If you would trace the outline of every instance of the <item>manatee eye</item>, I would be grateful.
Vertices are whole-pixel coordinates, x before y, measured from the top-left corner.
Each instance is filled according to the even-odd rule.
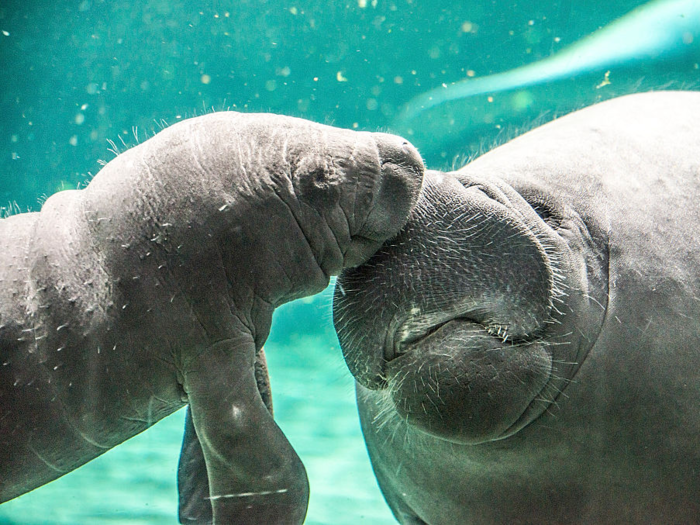
[[[324,166],[316,166],[307,171],[299,173],[299,175],[304,185],[308,190],[315,191],[328,191],[333,185],[332,177],[330,171]]]
[[[321,186],[327,183],[327,179],[328,177],[326,172],[323,167],[316,167],[307,175],[312,182],[317,186]]]
[[[303,160],[294,168],[294,178],[302,182],[307,186],[315,186],[321,188],[327,187],[332,182],[332,173],[327,164],[323,162],[318,162],[315,160]]]
[[[335,174],[328,165],[314,162],[307,162],[300,165],[294,174],[294,184],[301,197],[306,200],[312,202],[331,204],[338,202],[339,196],[339,190]]]
[[[556,230],[560,227],[564,217],[559,204],[554,198],[538,190],[530,189],[518,192],[528,203],[538,215],[547,225]]]

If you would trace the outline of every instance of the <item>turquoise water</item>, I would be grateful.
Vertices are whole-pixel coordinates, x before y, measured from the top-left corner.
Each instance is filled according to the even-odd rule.
[[[583,0],[504,0],[459,2],[436,0],[269,1],[253,0],[178,3],[162,0],[137,1],[4,1],[0,6],[0,205],[6,211],[39,210],[41,200],[56,191],[83,186],[107,159],[171,123],[212,110],[271,111],[354,129],[416,131],[412,137],[432,168],[446,168],[531,124],[614,95],[660,87],[698,87],[698,24],[681,35],[672,60],[660,53],[599,65],[575,74],[576,61],[557,60],[559,78],[550,72],[527,86],[513,87],[510,72],[557,56],[645,2],[637,0],[610,0],[596,3]],[[289,304],[276,313],[271,337],[266,345],[277,420],[306,465],[312,487],[308,524],[394,523],[373,478],[356,417],[352,378],[345,368],[330,321],[330,289],[318,298]],[[72,474],[0,507],[0,523],[176,523],[176,471],[184,414],[179,412]],[[493,77],[498,83],[477,96],[461,97],[437,108],[420,107],[423,93]],[[626,40],[603,42],[596,54],[614,57]],[[463,121],[476,115],[468,124],[443,132],[450,120]],[[406,124],[402,111],[415,106],[411,123]]]

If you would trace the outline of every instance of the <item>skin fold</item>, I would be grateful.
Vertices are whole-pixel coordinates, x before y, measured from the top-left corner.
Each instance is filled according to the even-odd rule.
[[[362,266],[344,271],[336,285],[333,319],[348,366],[355,377],[362,428],[378,482],[396,518],[405,524],[590,523],[688,523],[697,521],[700,461],[697,438],[700,427],[700,325],[700,242],[696,233],[700,222],[700,93],[660,92],[623,97],[576,112],[526,134],[451,173],[427,172],[422,192],[405,228]]]
[[[222,112],[182,121],[114,159],[82,190],[60,192],[47,200],[39,213],[21,214],[0,220],[0,502],[12,499],[77,468],[187,404],[190,408],[180,469],[181,519],[188,522],[247,523],[302,523],[307,508],[308,484],[303,465],[273,419],[262,346],[268,336],[273,310],[285,302],[321,291],[340,270],[364,262],[386,239],[395,235],[405,222],[420,190],[424,165],[415,149],[402,138],[386,134],[353,132],[277,115]]]

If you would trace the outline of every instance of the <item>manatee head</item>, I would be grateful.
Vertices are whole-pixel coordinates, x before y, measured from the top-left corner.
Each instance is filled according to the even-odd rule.
[[[597,265],[569,247],[567,235],[585,243],[592,242],[583,223],[566,216],[565,209],[540,197],[536,191],[521,195],[505,184],[457,174],[428,172],[420,198],[405,228],[364,265],[344,272],[337,282],[334,301],[334,322],[349,369],[362,387],[385,392],[387,417],[398,416],[412,427],[448,441],[473,444],[502,439],[517,432],[542,414],[568,384],[593,342],[601,308],[590,304],[590,274]]]
[[[396,235],[406,221],[410,211],[416,202],[422,181],[423,163],[416,149],[406,140],[391,134],[347,131],[313,125],[305,134],[307,138],[298,137],[288,153],[289,169],[294,194],[301,208],[300,227],[313,230],[319,216],[328,223],[342,256],[342,267],[356,266],[364,262],[388,239]],[[341,269],[334,265],[328,273],[336,274]]]
[[[288,216],[276,215],[289,220],[289,227],[299,229],[304,235],[319,265],[329,275],[337,274],[341,268],[362,263],[374,253],[385,240],[394,236],[405,223],[418,195],[422,182],[423,162],[416,149],[406,140],[390,134],[351,131],[319,124],[305,120],[269,114],[236,114],[233,118],[223,113],[220,131],[210,124],[207,128],[210,134],[219,132],[212,142],[221,144],[227,152],[219,152],[220,163],[227,162],[233,154],[236,158],[232,165],[240,167],[227,182],[239,193],[238,199],[255,205],[259,200],[265,214],[277,208],[269,202],[278,199],[288,211]]]
[[[394,135],[346,130],[282,115],[221,112],[186,120],[162,131],[156,137],[128,151],[106,166],[89,188],[90,209],[95,217],[115,216],[114,208],[119,209],[119,220],[98,222],[98,238],[119,238],[116,248],[126,243],[123,238],[136,231],[144,253],[153,248],[152,238],[169,253],[178,252],[178,266],[214,269],[197,282],[190,274],[191,294],[208,293],[209,283],[228,282],[236,305],[248,304],[253,296],[272,306],[321,291],[342,268],[361,264],[404,225],[420,191],[424,167],[420,155],[410,143]],[[219,267],[225,274],[210,275]]]

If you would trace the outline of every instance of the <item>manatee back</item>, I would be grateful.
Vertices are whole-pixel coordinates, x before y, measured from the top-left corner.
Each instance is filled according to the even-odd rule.
[[[697,204],[700,188],[700,92],[657,92],[625,96],[601,103],[568,115],[529,132],[477,159],[460,170],[464,173],[505,180],[523,195],[538,189],[568,205],[580,215],[600,224],[604,230],[636,236],[645,245],[643,253],[653,240],[651,235],[659,218],[676,223],[677,229],[669,234],[685,243],[687,236],[700,221],[700,208]]]
[[[20,320],[26,310],[25,300],[29,266],[28,255],[31,233],[38,217],[38,213],[27,213],[8,217],[0,220],[0,339],[4,339],[3,334],[14,324]]]

